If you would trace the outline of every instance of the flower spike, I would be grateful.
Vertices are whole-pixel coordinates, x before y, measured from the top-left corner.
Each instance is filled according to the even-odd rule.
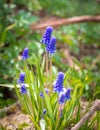
[[[70,93],[71,89],[69,87],[68,89],[64,88],[63,89],[59,94],[59,103],[62,104],[66,102],[64,101],[70,100]]]
[[[50,42],[51,37],[53,30],[54,29],[50,26],[49,25],[46,29],[44,34],[41,40],[40,40],[43,44],[47,46]]]
[[[22,94],[26,94],[27,92],[27,90],[25,84],[22,84],[21,87],[20,91]]]
[[[51,39],[50,43],[47,45],[46,49],[49,54],[54,54],[56,51],[56,37],[54,35]]]
[[[27,48],[26,47],[23,51],[22,56],[23,61],[24,60],[28,59],[29,49]]]
[[[18,84],[23,83],[24,83],[25,77],[26,74],[23,72],[22,73],[21,72],[18,80],[17,83],[20,83]]]
[[[63,85],[64,77],[64,73],[63,72],[59,72],[58,75],[58,76],[53,86],[53,91],[59,93],[63,90]]]

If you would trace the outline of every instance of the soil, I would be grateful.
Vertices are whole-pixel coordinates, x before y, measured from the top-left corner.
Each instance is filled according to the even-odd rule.
[[[0,130],[3,130],[5,128],[7,130],[20,130],[18,129],[22,128],[23,125],[27,127],[23,128],[23,130],[34,130],[33,124],[32,124],[31,120],[30,120],[28,115],[23,113],[21,110],[21,108],[20,103],[15,103],[15,104],[10,106],[6,108],[5,109],[4,111],[6,112],[6,116],[4,118],[0,118]]]
[[[6,116],[4,118],[0,118],[0,130],[4,130],[5,127],[6,130],[21,130],[19,128],[21,128],[21,126],[25,124],[29,126],[24,127],[26,128],[21,129],[22,130],[34,130],[34,128],[30,119],[29,120],[29,116],[26,114],[22,113],[20,103],[15,103],[14,105],[10,106],[7,108],[6,108],[5,112],[6,110]],[[82,100],[81,103],[82,115],[84,115],[84,113],[88,105],[88,102],[84,100]],[[75,112],[72,114],[75,115]],[[68,130],[67,128],[66,130]],[[77,111],[77,108],[76,109]]]

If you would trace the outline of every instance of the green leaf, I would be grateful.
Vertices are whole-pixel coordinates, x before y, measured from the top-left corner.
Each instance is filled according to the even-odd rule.
[[[51,96],[50,100],[51,106],[55,104],[57,102],[58,98],[58,97],[57,93],[53,93]]]
[[[58,130],[64,130],[66,126],[67,122],[66,123],[66,118],[64,118],[61,124],[58,128]]]
[[[53,130],[55,127],[55,123],[53,111],[51,106],[49,97],[48,96],[43,89],[44,98],[46,105],[48,113],[49,116],[51,121],[52,127]]]
[[[74,63],[81,69],[82,72],[83,69],[79,61],[75,58],[73,58]]]
[[[34,119],[33,116],[29,116],[29,117],[38,130],[41,130],[39,126]]]
[[[22,123],[24,124],[20,124],[18,127],[18,130],[22,130],[30,125],[26,123]]]
[[[71,71],[70,67],[65,74],[64,79],[64,86],[66,82],[70,77]]]

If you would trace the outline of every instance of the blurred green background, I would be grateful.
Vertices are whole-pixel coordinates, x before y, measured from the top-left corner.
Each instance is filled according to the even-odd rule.
[[[53,2],[49,0],[0,0],[0,84],[13,84],[13,79],[16,73],[14,69],[15,67],[19,70],[20,70],[18,62],[18,59],[22,52],[22,51],[26,46],[30,48],[31,52],[37,55],[42,52],[43,52],[43,49],[40,42],[43,32],[39,31],[41,30],[36,30],[33,32],[30,26],[31,24],[43,19],[43,18],[48,19],[48,15],[50,17],[64,18],[77,16],[90,15],[99,15],[100,13],[100,1],[98,0],[53,0]],[[67,46],[69,50],[71,55],[77,58],[82,66],[86,71],[90,72],[89,75],[91,75],[91,79],[90,86],[86,85],[86,90],[84,90],[84,95],[88,98],[93,98],[92,92],[93,90],[95,94],[94,97],[96,97],[100,98],[100,77],[99,79],[100,71],[100,59],[100,55],[100,23],[90,23],[84,22],[86,23],[81,23],[59,26],[54,32],[54,34],[57,38],[57,44],[61,45],[61,47],[57,49],[57,53],[54,57],[54,65],[56,65],[58,69],[65,72],[67,70],[68,66],[68,65],[62,62],[62,59],[64,60],[64,54],[62,50],[64,49],[64,46]],[[4,87],[0,87],[0,96],[3,100],[4,97],[9,97],[7,90],[9,90]],[[94,66],[91,68],[90,66],[95,62]],[[61,61],[62,63],[63,64],[59,64]],[[96,64],[95,59],[97,59]],[[93,86],[93,88],[90,87]]]

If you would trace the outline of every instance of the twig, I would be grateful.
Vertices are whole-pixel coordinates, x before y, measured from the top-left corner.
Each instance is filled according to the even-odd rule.
[[[70,130],[79,130],[80,127],[85,124],[85,123],[96,111],[100,111],[100,100],[95,100],[92,106],[88,112],[87,112],[85,116],[84,114],[84,117]]]
[[[44,21],[46,22],[43,21],[42,23],[32,24],[31,27],[33,31],[43,29],[47,27],[49,25],[55,27],[62,25],[66,25],[71,24],[85,22],[100,22],[100,15],[95,16],[91,16],[88,15],[84,16],[78,16],[70,18],[66,18],[60,19],[62,18],[58,19],[54,20],[56,21],[46,21],[48,22]]]

